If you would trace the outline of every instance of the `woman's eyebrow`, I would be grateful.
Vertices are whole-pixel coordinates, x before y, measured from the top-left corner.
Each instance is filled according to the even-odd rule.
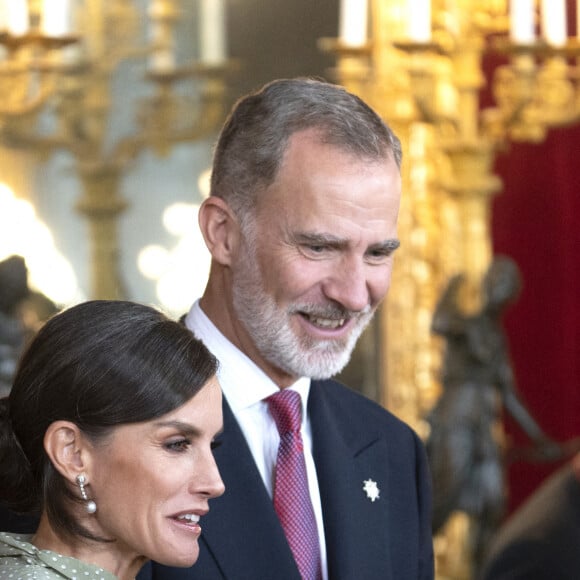
[[[159,421],[154,424],[158,427],[169,427],[179,431],[185,435],[189,435],[193,437],[202,437],[202,432],[198,428],[188,423],[181,421],[175,420],[170,421]],[[216,438],[222,435],[224,431],[223,425],[214,435],[213,437]]]
[[[168,427],[173,428],[185,434],[193,436],[201,436],[201,432],[198,428],[191,424],[186,422],[175,420],[170,421],[161,421],[155,422],[155,426],[160,427]]]

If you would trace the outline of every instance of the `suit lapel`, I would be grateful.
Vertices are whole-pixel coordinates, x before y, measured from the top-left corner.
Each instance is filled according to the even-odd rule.
[[[223,402],[224,430],[223,444],[214,453],[226,490],[222,497],[212,502],[210,512],[203,520],[202,540],[222,571],[224,578],[274,578],[281,580],[301,580],[281,527],[245,439],[224,396]]]
[[[388,551],[390,527],[388,523],[388,504],[385,498],[388,493],[387,462],[386,443],[370,425],[358,423],[357,409],[339,404],[340,389],[334,388],[331,382],[313,382],[310,392],[308,410],[312,426],[313,452],[320,489],[326,538],[329,576],[333,580],[360,578],[380,578],[384,580],[392,577],[386,573],[390,568],[390,557]],[[363,489],[366,480],[376,483],[379,493],[379,499],[372,500]]]

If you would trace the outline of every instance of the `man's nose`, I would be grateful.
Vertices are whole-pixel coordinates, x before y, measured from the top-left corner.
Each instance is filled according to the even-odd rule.
[[[359,260],[346,260],[336,265],[336,266],[324,282],[323,287],[323,292],[327,298],[341,305],[344,309],[355,312],[360,312],[370,305],[371,299],[369,289],[368,273],[367,270],[370,267]]]

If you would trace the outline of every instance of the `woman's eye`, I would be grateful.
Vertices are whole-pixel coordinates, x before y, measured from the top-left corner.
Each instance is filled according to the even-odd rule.
[[[166,449],[171,451],[180,452],[185,451],[189,446],[191,442],[187,439],[182,439],[170,442],[165,445]]]

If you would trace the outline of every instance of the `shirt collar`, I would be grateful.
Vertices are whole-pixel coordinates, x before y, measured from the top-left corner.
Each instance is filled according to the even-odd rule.
[[[185,318],[185,324],[207,347],[219,361],[218,378],[224,394],[234,413],[252,406],[278,391],[278,387],[256,364],[224,336],[202,310],[197,300]],[[302,377],[289,387],[297,391],[301,395],[304,418],[310,387],[310,378]]]

